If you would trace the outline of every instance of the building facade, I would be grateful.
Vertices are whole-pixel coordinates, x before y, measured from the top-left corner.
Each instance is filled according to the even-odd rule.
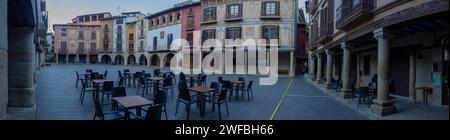
[[[417,94],[422,89],[431,89],[432,93],[428,99],[433,105],[448,106],[448,80],[448,46],[448,30],[448,18],[442,18],[448,16],[448,0],[423,0],[419,1],[403,0],[385,0],[381,1],[371,0],[337,0],[333,1],[319,0],[311,0],[308,7],[311,18],[311,36],[308,48],[310,80],[322,84],[326,84],[330,89],[334,80],[342,82],[341,98],[353,98],[352,91],[364,87],[375,88],[376,96],[370,108],[373,113],[380,115],[388,115],[396,112],[395,98],[399,98],[423,100]]]
[[[240,39],[244,40],[251,39],[255,40],[264,39],[268,40],[273,39],[278,39],[278,74],[285,75],[294,76],[295,63],[294,52],[296,44],[296,38],[298,10],[298,0],[255,0],[251,1],[243,0],[201,0],[203,11],[201,26],[202,28],[202,40],[213,39],[217,39],[223,43],[225,39]],[[251,57],[246,50],[244,61],[239,60],[234,56],[233,64],[235,67],[242,64],[246,75],[249,69],[257,69],[249,65],[249,60],[253,60],[257,59]],[[269,66],[270,57],[266,57],[267,59],[256,64]],[[233,49],[240,50],[238,49],[247,50],[242,46],[238,46]],[[220,68],[225,71],[224,67]],[[257,74],[261,74],[259,71]],[[208,52],[203,53],[207,54]]]
[[[45,59],[43,60],[47,63],[54,62],[54,50],[53,52],[54,46],[54,33],[52,32],[48,32],[46,36],[46,39],[47,43],[44,49]]]
[[[73,19],[72,18],[72,23],[75,24],[85,24],[94,25],[98,25],[101,20],[105,18],[113,16],[110,14],[112,13],[106,12],[102,13],[98,13],[85,15],[78,16]]]
[[[170,60],[174,57],[176,52],[178,52],[180,48],[172,48],[172,44],[177,42],[173,41],[181,38],[181,32],[182,28],[181,21],[181,11],[184,6],[183,5],[179,6],[176,6],[151,15],[146,17],[147,22],[148,24],[148,28],[146,36],[147,47],[149,58],[149,63],[151,67],[159,67],[161,68],[170,66]]]
[[[55,46],[54,50],[56,63],[97,63],[98,59],[97,48],[99,43],[98,42],[99,35],[100,25],[75,24],[54,24],[55,38]]]

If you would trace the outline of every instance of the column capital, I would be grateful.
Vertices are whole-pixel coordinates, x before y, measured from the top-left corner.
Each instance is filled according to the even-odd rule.
[[[383,28],[380,28],[373,31],[374,37],[374,38],[378,40],[381,39],[391,39],[395,37],[393,36],[395,36],[393,32],[387,29]]]
[[[345,42],[342,42],[341,44],[341,48],[344,49],[348,49],[349,50],[353,48],[353,44]]]

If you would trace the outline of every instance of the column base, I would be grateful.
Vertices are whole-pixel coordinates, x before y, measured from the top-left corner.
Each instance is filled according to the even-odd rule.
[[[393,100],[383,101],[375,99],[373,102],[373,104],[370,108],[371,112],[377,115],[384,116],[396,113],[396,106],[394,104],[395,102]]]
[[[353,91],[348,89],[346,90],[341,90],[340,95],[339,93],[338,97],[344,99],[349,99],[353,98],[352,92]]]
[[[321,80],[317,80],[316,83],[319,84],[324,84],[325,82]]]

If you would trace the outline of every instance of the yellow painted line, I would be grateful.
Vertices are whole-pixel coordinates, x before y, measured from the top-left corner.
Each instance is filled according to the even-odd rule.
[[[291,78],[290,82],[283,95],[283,96],[279,102],[277,106],[272,114],[270,118],[270,120],[273,120],[278,112],[278,111],[285,99],[287,95],[288,91],[290,88],[293,82],[294,78]]]

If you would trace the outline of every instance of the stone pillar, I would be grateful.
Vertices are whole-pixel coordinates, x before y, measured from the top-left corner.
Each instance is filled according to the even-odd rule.
[[[351,52],[352,46],[349,44],[345,42],[344,41],[341,45],[341,47],[343,50],[343,57],[342,76],[342,88],[340,96],[341,98],[346,99],[352,98],[352,90],[350,82],[350,78]]]
[[[387,30],[382,28],[374,31],[374,36],[378,41],[378,87],[377,98],[373,101],[374,103],[371,107],[371,111],[376,114],[382,116],[392,114],[396,112],[396,108],[394,105],[394,101],[390,99],[389,94],[389,62],[390,56],[389,39],[392,38],[392,34]]]
[[[58,64],[60,63],[58,62],[59,60],[58,61],[59,55],[60,54],[55,54],[55,63]]]
[[[7,32],[8,28],[7,23],[7,0],[1,0],[0,3],[0,80],[0,120],[4,120],[7,119],[7,113],[6,113],[8,101],[8,56],[7,52],[8,48],[8,36]]]
[[[8,54],[8,87],[8,110],[10,115],[14,115],[9,117],[13,119],[35,119],[35,71],[36,47],[34,43],[34,28],[16,28],[8,30],[8,41],[9,47]]]
[[[296,65],[295,61],[295,57],[294,52],[290,52],[290,64],[289,75],[290,77],[294,77],[295,73],[295,65]]]
[[[77,53],[75,62],[76,64],[80,63],[80,55],[78,54]]]
[[[323,70],[323,55],[319,53],[318,55],[317,53],[317,71],[316,82],[319,84],[323,84],[323,78],[322,80]]]
[[[315,67],[315,58],[312,54],[312,52],[309,56],[309,71],[310,81],[314,81],[316,80]]]
[[[66,54],[65,59],[65,63],[68,64],[69,62],[69,54]]]
[[[409,78],[409,97],[412,101],[413,99],[413,98],[416,92],[416,85],[415,87],[416,81],[416,66],[415,51],[410,51],[410,66],[409,71],[410,69]]]
[[[329,50],[326,50],[327,57],[326,78],[326,83],[327,89],[331,89],[332,87],[332,74],[333,66],[332,68],[333,64],[333,52]]]

